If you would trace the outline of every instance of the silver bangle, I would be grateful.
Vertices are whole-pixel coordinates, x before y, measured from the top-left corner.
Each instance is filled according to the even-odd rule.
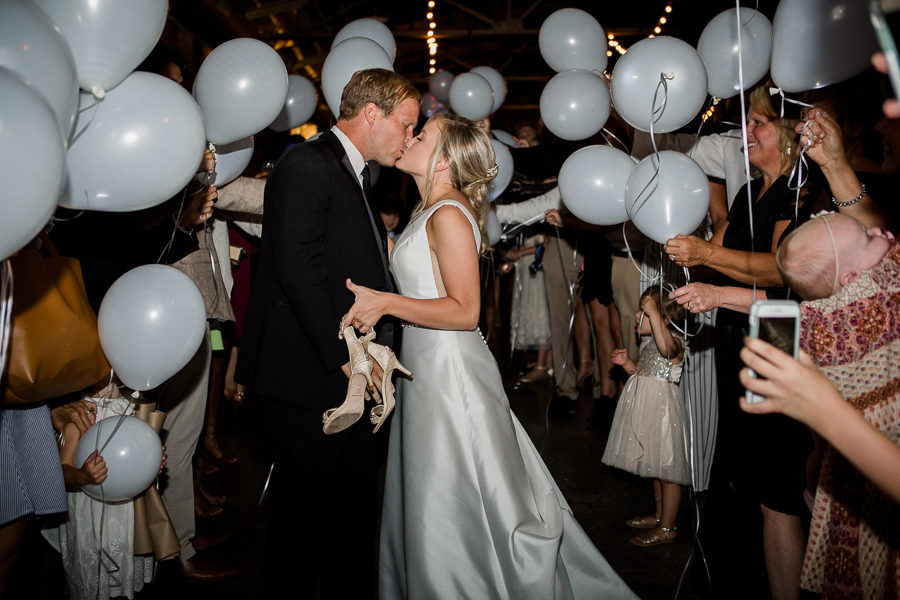
[[[832,202],[836,207],[841,208],[848,207],[859,203],[866,194],[867,191],[864,183],[860,183],[861,191],[859,195],[852,199],[846,202],[838,202],[836,198],[832,197]]]

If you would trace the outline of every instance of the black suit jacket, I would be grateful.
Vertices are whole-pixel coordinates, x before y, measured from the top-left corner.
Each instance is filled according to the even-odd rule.
[[[339,368],[349,360],[345,341],[337,339],[340,320],[355,300],[344,284],[348,277],[358,284],[378,290],[394,290],[386,262],[384,225],[377,211],[369,209],[357,178],[338,138],[328,130],[317,139],[297,145],[281,158],[267,180],[264,201],[263,234],[257,271],[255,275],[235,379],[265,396],[311,408],[338,407],[346,392],[347,378]]]

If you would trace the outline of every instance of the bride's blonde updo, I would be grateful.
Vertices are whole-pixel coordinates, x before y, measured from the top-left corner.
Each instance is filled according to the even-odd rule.
[[[430,196],[436,164],[442,157],[447,161],[450,181],[454,188],[463,193],[470,201],[481,232],[481,253],[485,252],[489,246],[485,225],[489,209],[488,184],[498,173],[495,154],[488,135],[474,123],[460,116],[448,114],[436,114],[429,119],[438,122],[440,133],[431,161],[423,202]]]

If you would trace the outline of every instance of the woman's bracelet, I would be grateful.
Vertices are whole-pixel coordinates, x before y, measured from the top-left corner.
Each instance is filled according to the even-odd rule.
[[[857,196],[850,200],[845,202],[838,202],[836,198],[832,197],[832,202],[836,207],[841,208],[848,207],[859,203],[866,194],[867,191],[864,183],[860,183],[861,188],[861,192]]]

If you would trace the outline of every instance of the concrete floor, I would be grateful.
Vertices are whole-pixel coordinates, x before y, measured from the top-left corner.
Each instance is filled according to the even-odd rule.
[[[501,363],[511,407],[533,440],[582,526],[614,569],[639,596],[646,600],[680,598],[688,600],[710,597],[701,576],[684,575],[693,547],[693,517],[697,508],[691,493],[685,491],[678,521],[679,536],[675,542],[648,548],[633,547],[628,541],[636,532],[625,525],[625,520],[637,514],[649,514],[653,509],[651,482],[600,464],[607,435],[607,429],[591,430],[586,421],[594,406],[589,390],[582,392],[577,413],[558,415],[547,409],[553,390],[549,381],[516,388],[515,381],[522,367],[523,358]],[[210,492],[227,495],[224,515],[211,519],[198,519],[198,530],[203,533],[231,532],[231,538],[224,544],[205,552],[210,558],[244,565],[240,575],[228,581],[209,584],[188,583],[178,576],[176,561],[161,562],[155,582],[137,596],[141,599],[201,599],[261,598],[263,539],[267,518],[265,503],[258,505],[269,467],[258,408],[249,403],[237,410],[225,410],[220,423],[220,440],[225,449],[239,458],[238,462],[203,478]],[[62,598],[62,576],[57,557],[41,540],[32,538],[20,582],[9,597]],[[43,584],[42,594],[23,581],[35,582],[34,576]],[[387,431],[379,433],[386,451]]]
[[[690,493],[685,492],[678,523],[680,535],[674,543],[647,548],[633,547],[628,540],[636,533],[623,523],[631,516],[653,512],[653,500],[650,482],[600,464],[608,430],[591,430],[585,420],[594,407],[589,391],[583,391],[576,414],[557,415],[546,409],[553,390],[550,381],[514,388],[522,359],[503,365],[510,405],[532,438],[581,524],[607,560],[637,594],[645,600],[674,598],[693,547],[692,515],[695,510]],[[144,598],[189,598],[193,599],[258,598],[266,510],[258,505],[269,464],[259,431],[257,410],[249,406],[222,421],[223,444],[239,458],[239,462],[205,478],[207,487],[214,493],[227,495],[226,512],[216,519],[198,520],[199,530],[212,533],[230,530],[233,538],[221,547],[208,551],[211,556],[244,564],[243,572],[231,581],[204,585],[187,583],[177,577],[172,564],[163,564],[154,587],[140,596]],[[688,599],[706,597],[689,589],[691,578],[686,576],[678,597]]]

